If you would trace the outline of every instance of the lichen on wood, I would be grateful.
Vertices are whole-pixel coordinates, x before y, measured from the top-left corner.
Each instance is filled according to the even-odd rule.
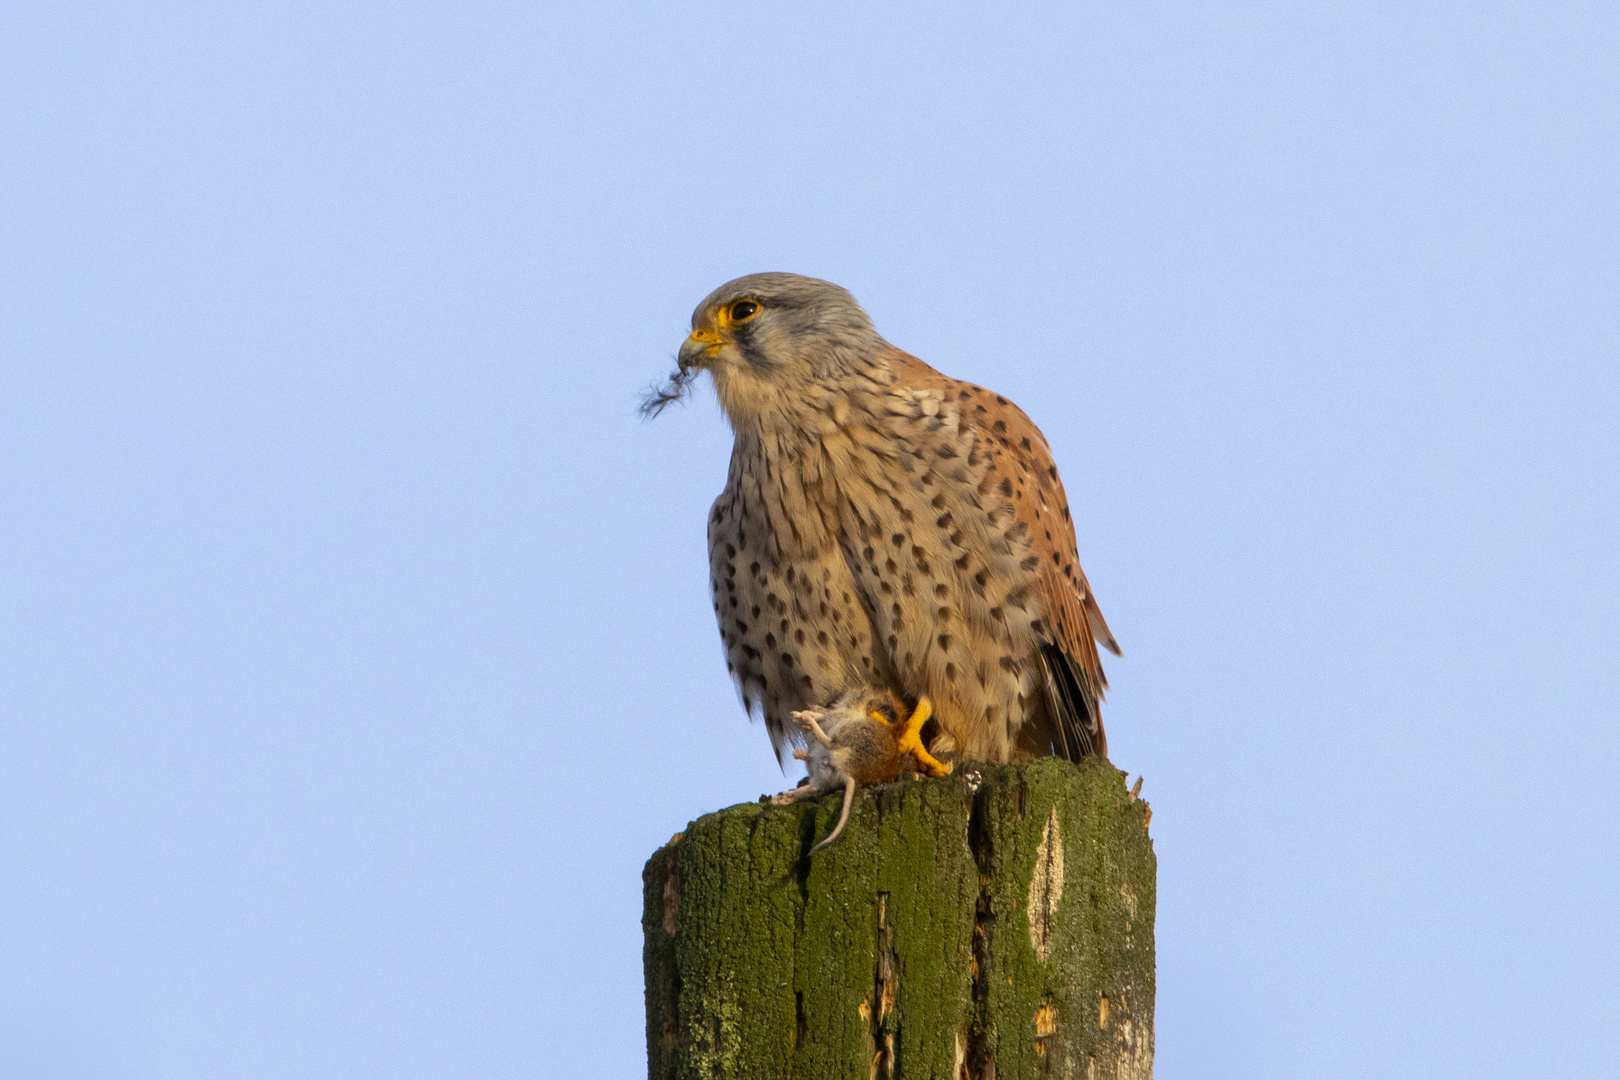
[[[643,875],[649,1077],[658,1080],[735,1077],[984,1080],[1045,1076],[1147,1080],[1152,1064],[1154,857],[1146,829],[1147,810],[1108,763],[1035,759],[1000,768],[961,768],[951,778],[910,780],[859,792],[844,837],[811,860],[804,853],[833,826],[842,796],[781,807],[751,802],[699,818],[650,859]]]

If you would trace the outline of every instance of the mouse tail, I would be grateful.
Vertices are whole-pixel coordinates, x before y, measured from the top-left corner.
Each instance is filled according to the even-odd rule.
[[[846,776],[844,790],[843,803],[838,821],[830,834],[823,840],[810,849],[809,855],[813,855],[825,849],[837,839],[846,825],[850,812],[857,785],[853,776]]]

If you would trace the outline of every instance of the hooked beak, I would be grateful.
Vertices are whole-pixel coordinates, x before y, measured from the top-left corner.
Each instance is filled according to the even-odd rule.
[[[705,362],[715,356],[723,345],[727,343],[718,330],[708,327],[702,327],[693,331],[680,348],[678,355],[679,366],[683,369],[704,366]]]

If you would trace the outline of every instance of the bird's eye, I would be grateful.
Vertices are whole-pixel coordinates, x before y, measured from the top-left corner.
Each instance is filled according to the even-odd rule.
[[[732,304],[729,310],[730,320],[738,323],[746,321],[756,315],[761,307],[757,302],[750,300],[741,300]]]

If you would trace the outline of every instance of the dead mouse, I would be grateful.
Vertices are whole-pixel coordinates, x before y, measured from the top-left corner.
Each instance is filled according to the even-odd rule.
[[[920,729],[932,714],[931,704],[925,696],[909,714],[895,693],[868,689],[848,692],[826,709],[811,709],[793,713],[793,718],[811,736],[807,750],[795,750],[794,757],[806,762],[808,775],[804,784],[771,798],[774,805],[784,805],[807,798],[818,798],[842,785],[845,796],[837,824],[827,837],[810,849],[812,855],[828,847],[841,833],[848,819],[854,794],[858,787],[893,781],[905,771],[924,771],[933,776],[947,775],[952,767],[933,758],[920,742]]]

